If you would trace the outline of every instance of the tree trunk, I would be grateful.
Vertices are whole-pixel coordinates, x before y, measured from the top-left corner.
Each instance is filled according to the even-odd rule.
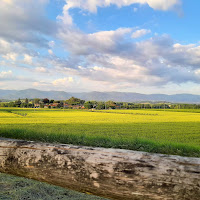
[[[116,199],[125,200],[134,199],[138,200],[142,199],[146,200],[151,199],[178,199],[182,200],[186,199],[195,200],[200,200],[200,158],[189,158],[185,157],[156,154],[126,150],[98,148],[57,144],[50,144],[7,139],[0,138],[0,172],[8,173],[50,183],[82,192],[87,192],[112,199]]]

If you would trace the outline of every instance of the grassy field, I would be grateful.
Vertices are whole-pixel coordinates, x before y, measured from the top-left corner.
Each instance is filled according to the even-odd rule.
[[[0,173],[0,200],[106,200],[106,199],[90,195],[84,194],[59,187],[36,181],[11,175]]]
[[[174,154],[178,155],[200,157],[200,110],[172,110],[144,110],[110,110],[94,111],[94,112],[82,110],[54,110],[36,109],[36,112],[32,109],[6,109],[2,108],[0,111],[0,136],[5,137],[20,139],[34,140],[38,141],[66,143],[70,144],[103,147],[119,148],[166,154]]]

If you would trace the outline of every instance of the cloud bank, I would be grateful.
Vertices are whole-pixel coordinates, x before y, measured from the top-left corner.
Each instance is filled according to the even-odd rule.
[[[162,87],[172,84],[178,85],[189,83],[200,84],[200,47],[199,43],[193,44],[185,44],[177,43],[169,34],[155,35],[153,30],[136,27],[120,27],[115,30],[107,30],[90,33],[86,33],[73,24],[73,20],[70,14],[70,10],[77,8],[93,13],[98,13],[98,7],[107,7],[114,4],[118,7],[128,6],[134,4],[149,5],[152,9],[164,11],[178,9],[181,5],[181,1],[177,0],[114,0],[91,1],[87,0],[68,0],[63,8],[63,14],[59,16],[57,21],[53,21],[48,18],[45,13],[45,9],[49,2],[48,0],[9,0],[10,1],[2,0],[0,10],[0,79],[5,81],[16,80],[21,81],[19,85],[21,87],[22,83],[27,83],[27,85],[42,88],[68,89],[68,87],[92,90],[124,90],[134,91],[135,87]],[[56,51],[58,49],[64,54],[61,56],[57,55]],[[15,75],[16,71],[24,73],[20,75]],[[25,77],[29,77],[30,81]]]

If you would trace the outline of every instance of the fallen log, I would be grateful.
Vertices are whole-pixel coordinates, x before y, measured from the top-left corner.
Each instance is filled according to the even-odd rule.
[[[192,158],[176,156],[172,156],[159,154],[153,154],[128,150],[98,148],[58,144],[39,143],[35,142],[0,138],[0,172],[8,173],[33,179],[72,189],[81,192],[87,192],[112,199],[134,199],[138,200],[159,199],[181,199],[200,200],[200,158]]]

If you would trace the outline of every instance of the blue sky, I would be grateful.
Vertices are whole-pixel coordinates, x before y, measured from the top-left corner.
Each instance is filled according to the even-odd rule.
[[[196,0],[191,1],[185,0],[103,0],[99,1],[91,0],[2,0],[0,10],[0,89],[22,89],[33,88],[43,90],[59,90],[72,92],[93,91],[110,91],[171,94],[180,93],[200,94],[200,26],[199,15],[200,1]]]

